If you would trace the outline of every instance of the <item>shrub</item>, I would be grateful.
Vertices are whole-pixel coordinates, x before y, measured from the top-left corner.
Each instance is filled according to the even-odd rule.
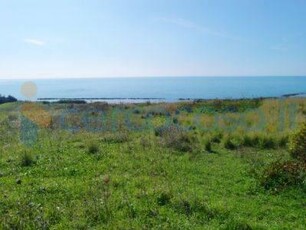
[[[91,103],[91,106],[94,111],[107,111],[112,107],[106,102],[93,102],[95,103]]]
[[[215,143],[220,143],[223,137],[223,135],[220,131],[220,133],[217,133],[213,135],[211,141]]]
[[[292,157],[296,159],[298,159],[305,162],[306,160],[306,122],[304,122],[301,128],[298,132],[291,136],[289,144],[289,149]]]
[[[288,136],[283,136],[279,138],[278,141],[278,146],[281,147],[286,147],[288,143]]]
[[[278,139],[274,137],[270,136],[262,135],[244,135],[242,139],[241,145],[247,147],[255,147],[263,149],[275,149],[278,147],[282,147],[286,146],[286,138],[284,137],[282,137]]]
[[[24,152],[23,156],[22,154],[21,162],[21,166],[23,167],[27,167],[33,165],[35,162],[32,155],[30,153],[26,152]]]
[[[205,142],[205,150],[208,152],[212,152],[211,140],[210,142],[209,140]]]
[[[268,136],[263,136],[265,137],[260,138],[260,143],[259,141],[260,148],[265,149],[271,149],[276,148],[277,145],[275,141],[272,137]]]
[[[266,189],[272,189],[277,190],[282,189],[286,187],[293,186],[302,186],[306,178],[306,166],[305,162],[292,161],[280,162],[279,161],[271,164],[266,168],[261,179],[261,183],[264,187]]]
[[[162,125],[164,126],[160,126],[156,128],[155,129],[155,136],[164,137],[168,136],[172,134],[176,134],[184,132],[183,131],[183,130],[180,126],[176,125]]]
[[[133,111],[134,114],[140,114],[141,112],[141,110],[137,108],[136,107]]]
[[[179,134],[174,134],[165,138],[166,144],[166,146],[177,150],[183,152],[192,152],[196,149],[197,149],[198,140],[195,136],[191,135],[190,135],[186,132]]]
[[[248,147],[254,147],[258,145],[259,141],[259,140],[258,136],[252,137],[248,135],[244,135],[246,136],[243,136],[242,143],[243,146]]]
[[[146,117],[152,117],[165,116],[169,117],[171,115],[170,112],[168,112],[165,108],[161,107],[154,107],[150,109],[149,109],[146,114]]]
[[[169,202],[170,204],[171,196],[169,193],[162,192],[164,193],[162,193],[157,197],[157,201],[158,205],[163,206],[168,204]]]
[[[178,118],[174,117],[173,119],[173,123],[176,124],[178,124],[179,123]]]
[[[88,147],[88,153],[93,154],[95,154],[99,152],[99,146],[97,144],[93,143],[91,143]]]
[[[181,107],[180,110],[180,111],[184,111],[188,113],[192,113],[193,111],[192,105],[185,105]]]
[[[227,150],[228,149],[232,150],[237,149],[238,145],[235,143],[231,137],[227,137],[224,142],[224,146]]]
[[[191,152],[195,149],[197,149],[198,140],[195,135],[192,135],[187,131],[180,127],[181,126],[170,124],[172,125],[166,125],[158,127],[155,130],[155,135],[163,138],[164,142],[167,147],[175,149],[179,151],[186,152]]]
[[[101,139],[102,142],[111,143],[121,143],[128,142],[130,139],[129,133],[127,132],[117,132],[115,133],[111,133],[104,135]]]

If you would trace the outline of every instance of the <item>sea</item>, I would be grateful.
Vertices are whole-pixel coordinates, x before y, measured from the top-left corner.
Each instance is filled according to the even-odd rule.
[[[20,100],[27,100],[21,93],[20,89],[23,84],[30,81],[36,85],[37,91],[34,100],[54,101],[62,99],[82,99],[90,102],[99,101],[103,101],[117,103],[133,103],[151,101],[161,102],[159,101],[172,102],[183,100],[206,99],[229,99],[252,98],[267,97],[306,96],[306,77],[298,76],[281,76],[257,77],[242,76],[238,77],[139,77],[105,78],[59,79],[9,80],[11,79],[0,80],[0,95],[11,95]]]

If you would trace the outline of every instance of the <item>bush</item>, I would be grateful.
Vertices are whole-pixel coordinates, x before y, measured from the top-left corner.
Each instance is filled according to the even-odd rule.
[[[173,119],[173,123],[176,124],[178,124],[179,123],[178,118],[174,117]]]
[[[163,206],[169,204],[172,197],[171,194],[163,192],[164,193],[162,193],[157,197],[157,201],[158,205]]]
[[[235,143],[231,137],[227,137],[224,142],[224,147],[227,149],[232,150],[237,149],[238,145]]]
[[[184,152],[191,152],[197,149],[198,140],[196,136],[192,135],[187,131],[180,127],[181,126],[170,124],[172,125],[167,125],[161,126],[155,129],[155,135],[163,138],[163,140],[166,146],[173,149]]]
[[[205,142],[205,150],[208,152],[212,152],[211,140],[210,142],[209,140]]]
[[[303,184],[306,179],[306,166],[305,162],[292,161],[280,162],[279,161],[273,163],[265,170],[261,179],[261,183],[264,187],[266,189],[271,189],[278,190],[291,186],[299,186],[303,185]]]
[[[97,144],[93,143],[91,143],[88,147],[88,153],[93,154],[95,154],[99,152],[99,146]]]
[[[244,136],[243,136],[241,145],[245,147],[259,147],[260,143],[260,139],[258,135],[252,135],[254,136],[246,135]]]
[[[111,143],[115,144],[116,143],[121,143],[128,142],[130,139],[129,133],[127,132],[117,132],[115,133],[111,133],[104,135],[101,139],[102,142]]]
[[[248,147],[254,147],[264,149],[275,149],[279,147],[285,147],[287,143],[287,140],[285,136],[283,137],[277,138],[272,136],[262,135],[244,135],[242,139],[241,146]]]
[[[35,162],[32,155],[30,153],[26,152],[24,152],[23,156],[22,154],[21,162],[21,166],[23,167],[27,167],[33,165]]]
[[[274,139],[270,136],[262,136],[264,137],[260,138],[259,147],[263,149],[272,149],[276,148],[277,145]]]
[[[133,111],[134,114],[141,114],[141,110],[137,108],[136,107]]]
[[[185,105],[181,107],[180,110],[180,111],[184,111],[188,113],[192,113],[193,111],[192,105]]]
[[[223,133],[219,132],[221,133],[217,133],[213,135],[211,141],[215,143],[220,143],[223,137]]]
[[[278,146],[281,147],[286,147],[288,143],[288,136],[283,136],[279,138],[278,141]]]
[[[292,157],[301,161],[306,162],[306,122],[304,122],[301,128],[298,132],[291,136],[289,144],[289,149]]]
[[[184,131],[180,126],[176,125],[162,125],[164,126],[160,126],[156,128],[155,129],[155,136],[164,137],[174,134],[178,134],[183,132]]]
[[[258,145],[258,139],[255,139],[249,136],[250,135],[246,135],[243,137],[242,144],[243,146],[248,147],[256,147],[254,146]]]
[[[192,152],[197,149],[198,139],[194,136],[190,135],[186,132],[187,133],[176,134],[169,136],[165,138],[166,144],[166,146],[182,152]]]

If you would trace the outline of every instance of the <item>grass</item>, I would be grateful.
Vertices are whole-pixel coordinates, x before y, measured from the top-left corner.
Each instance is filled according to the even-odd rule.
[[[305,183],[297,180],[296,174],[300,175],[304,166],[298,159],[293,159],[287,147],[290,136],[298,130],[305,118],[306,99],[239,100],[183,102],[170,104],[108,105],[104,103],[84,104],[34,104],[24,107],[23,103],[0,104],[0,184],[1,188],[0,211],[0,229],[305,229]],[[30,146],[20,137],[22,115],[37,123],[37,140]]]

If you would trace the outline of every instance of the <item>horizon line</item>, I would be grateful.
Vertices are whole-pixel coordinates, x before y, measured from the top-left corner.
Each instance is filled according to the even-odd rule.
[[[189,75],[191,76],[185,75],[168,75],[162,76],[158,75],[140,76],[104,76],[84,77],[79,76],[73,77],[43,77],[37,78],[39,77],[15,78],[1,78],[0,76],[0,80],[50,80],[81,79],[105,79],[116,78],[114,79],[127,78],[214,78],[214,77],[219,78],[232,77],[230,78],[240,77],[244,77],[246,78],[251,77],[249,78],[259,77],[306,77],[306,73],[305,75]]]

